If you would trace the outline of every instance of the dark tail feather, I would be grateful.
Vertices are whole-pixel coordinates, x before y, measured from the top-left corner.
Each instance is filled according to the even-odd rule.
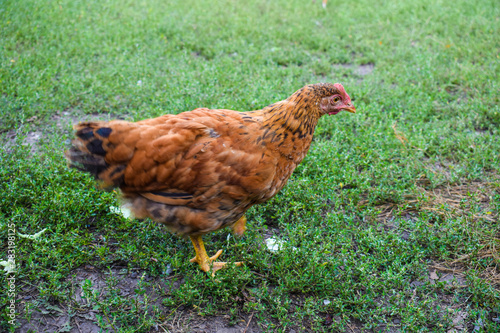
[[[100,173],[106,170],[110,166],[105,161],[103,156],[93,155],[79,150],[74,146],[64,153],[69,162],[69,166],[76,169],[93,174],[97,178]]]
[[[72,142],[72,147],[65,152],[69,167],[75,168],[91,174],[96,178],[103,182],[102,186],[106,188],[121,186],[123,180],[123,176],[126,165],[120,164],[108,164],[105,159],[106,153],[110,148],[107,144],[107,139],[112,131],[110,127],[100,127],[106,123],[90,122],[86,122],[74,126],[76,133],[76,137]]]

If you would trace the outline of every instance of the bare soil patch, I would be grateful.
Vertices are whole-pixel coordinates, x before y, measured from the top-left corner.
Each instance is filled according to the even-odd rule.
[[[109,298],[112,291],[121,296],[127,297],[130,303],[126,305],[119,311],[131,311],[135,301],[144,304],[145,296],[149,300],[147,308],[141,315],[152,315],[153,305],[165,320],[149,332],[191,332],[196,333],[207,332],[230,333],[243,332],[252,333],[263,332],[252,314],[241,314],[236,323],[232,322],[229,315],[211,316],[201,316],[197,314],[197,309],[183,306],[173,309],[162,305],[162,300],[169,296],[165,295],[170,286],[178,287],[182,280],[167,285],[165,281],[175,277],[161,278],[153,278],[140,271],[129,271],[124,268],[115,268],[108,271],[101,270],[89,265],[74,270],[68,279],[72,286],[71,288],[72,300],[68,303],[40,303],[38,293],[35,288],[28,288],[18,296],[21,300],[20,311],[24,314],[19,318],[20,326],[18,332],[56,332],[89,333],[102,331],[102,324],[109,325],[106,314],[94,307],[95,303],[89,296],[89,292],[94,293],[100,301]],[[145,294],[135,292],[142,282],[147,282]],[[112,327],[107,327],[107,332],[116,332]],[[114,327],[119,331],[119,327]]]

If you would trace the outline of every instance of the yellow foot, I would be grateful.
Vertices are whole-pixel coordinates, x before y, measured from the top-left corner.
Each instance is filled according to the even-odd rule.
[[[212,270],[212,276],[214,276],[216,271],[223,268],[227,266],[228,262],[216,262],[215,260],[221,255],[223,251],[219,250],[215,255],[209,258],[206,258],[206,260],[203,260],[197,256],[193,257],[195,258],[190,259],[190,262],[194,262],[199,264],[200,268],[205,272]],[[237,266],[241,266],[243,262],[235,262],[234,264]]]
[[[201,236],[190,236],[192,242],[195,248],[196,256],[189,261],[198,263],[201,269],[205,272],[212,270],[212,276],[215,276],[216,271],[223,268],[227,266],[228,262],[215,262],[216,259],[222,254],[222,250],[217,251],[217,252],[214,256],[210,257],[207,256]],[[240,266],[244,263],[240,262],[233,263],[237,266]]]

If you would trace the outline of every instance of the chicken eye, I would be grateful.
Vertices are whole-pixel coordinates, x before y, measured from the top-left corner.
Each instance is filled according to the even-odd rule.
[[[333,100],[334,104],[335,103],[339,102],[340,98],[341,97],[336,96],[338,97],[334,97]]]

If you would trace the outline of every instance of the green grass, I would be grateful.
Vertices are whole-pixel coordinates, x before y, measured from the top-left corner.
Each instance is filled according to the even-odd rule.
[[[17,312],[16,325],[9,325],[6,275],[0,275],[0,331],[77,331],[81,329],[128,332],[212,330],[222,325],[271,332],[307,331],[446,332],[450,330],[500,332],[500,224],[500,130],[500,8],[497,1],[330,1],[324,11],[319,1],[278,0],[270,1],[32,1],[0,1],[0,132],[0,236],[0,261],[7,260],[8,225],[14,223],[17,233],[32,234],[48,229],[37,241],[15,236],[18,270],[16,274]],[[227,229],[205,237],[208,252],[224,249],[224,260],[245,261],[244,267],[219,271],[214,280],[188,261],[195,254],[189,241],[177,238],[152,221],[132,221],[110,212],[109,207],[119,205],[116,193],[99,191],[89,176],[67,168],[63,155],[71,135],[71,123],[83,119],[141,119],[202,107],[253,110],[283,99],[307,83],[342,82],[358,109],[355,115],[345,113],[321,119],[310,151],[283,191],[269,202],[248,211],[248,230],[243,238],[228,237]],[[286,241],[282,251],[268,252],[264,241],[271,236]],[[444,281],[453,272],[454,283]]]

